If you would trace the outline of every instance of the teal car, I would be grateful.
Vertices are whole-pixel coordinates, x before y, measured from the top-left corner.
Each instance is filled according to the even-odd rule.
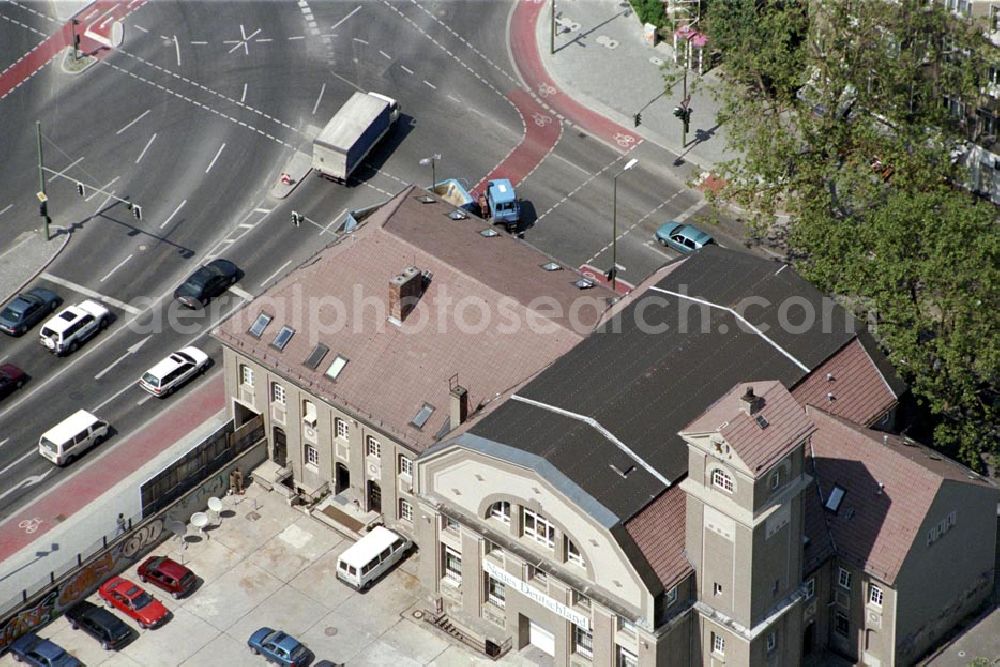
[[[684,254],[693,252],[707,245],[717,244],[713,237],[692,225],[673,221],[661,225],[655,233],[655,237],[660,246],[669,247]]]

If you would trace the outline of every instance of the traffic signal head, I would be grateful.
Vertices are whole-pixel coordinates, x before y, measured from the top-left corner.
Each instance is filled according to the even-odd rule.
[[[675,107],[673,110],[673,114],[675,117],[682,118],[684,115],[684,110],[680,107]]]
[[[291,220],[293,225],[297,227],[300,225],[302,218],[298,213],[298,212],[293,210],[291,213]]]
[[[78,193],[81,197],[85,195],[85,187],[83,183],[78,181],[76,184]]]
[[[639,127],[641,123],[641,113],[636,113],[634,116],[634,125],[635,127]]]
[[[41,217],[47,217],[47,201],[41,201],[39,207],[39,213]]]
[[[137,205],[133,205],[131,208],[133,216],[138,220],[142,220],[142,210],[141,206]]]

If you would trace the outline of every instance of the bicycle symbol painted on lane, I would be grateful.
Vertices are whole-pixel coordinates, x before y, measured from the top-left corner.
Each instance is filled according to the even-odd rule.
[[[18,527],[24,530],[28,535],[33,534],[37,531],[43,521],[34,517],[33,519],[29,519],[23,520],[19,522]]]
[[[535,112],[532,117],[536,125],[540,127],[544,127],[552,123],[552,117],[545,114],[539,112]]]

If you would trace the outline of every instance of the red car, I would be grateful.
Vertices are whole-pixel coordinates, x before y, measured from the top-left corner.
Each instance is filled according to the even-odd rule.
[[[134,619],[145,629],[154,628],[163,624],[169,617],[169,612],[160,602],[150,595],[141,587],[123,578],[116,576],[105,582],[99,589],[99,596],[105,600],[109,607],[118,609]]]
[[[167,557],[153,555],[145,560],[138,569],[138,577],[144,583],[151,583],[168,592],[176,599],[187,595],[197,583],[197,578],[191,570]]]
[[[15,390],[21,388],[27,380],[26,374],[19,368],[11,364],[0,365],[0,399],[4,398],[9,395]]]

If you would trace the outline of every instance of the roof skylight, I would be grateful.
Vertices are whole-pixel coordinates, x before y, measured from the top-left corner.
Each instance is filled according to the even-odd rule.
[[[481,231],[480,235],[487,238],[490,238],[498,236],[500,234],[492,228],[488,228]]]
[[[846,492],[842,487],[835,485],[828,496],[824,506],[828,510],[835,513],[837,512]]]
[[[418,412],[414,417],[411,423],[417,428],[419,429],[423,427],[431,416],[435,410],[435,407],[429,404],[424,403]]]
[[[541,268],[546,271],[557,271],[563,268],[556,262],[547,262],[549,263],[541,264]]]
[[[318,343],[309,356],[302,364],[313,370],[317,368],[329,350],[327,346],[321,343]]]
[[[291,327],[286,325],[281,328],[275,338],[271,345],[282,352],[284,348],[294,335],[296,331]]]
[[[274,318],[265,312],[261,312],[248,330],[249,334],[255,338],[260,339],[264,331],[272,320]]]
[[[336,380],[348,362],[349,360],[339,355],[338,354],[326,371],[326,376],[332,380]]]

